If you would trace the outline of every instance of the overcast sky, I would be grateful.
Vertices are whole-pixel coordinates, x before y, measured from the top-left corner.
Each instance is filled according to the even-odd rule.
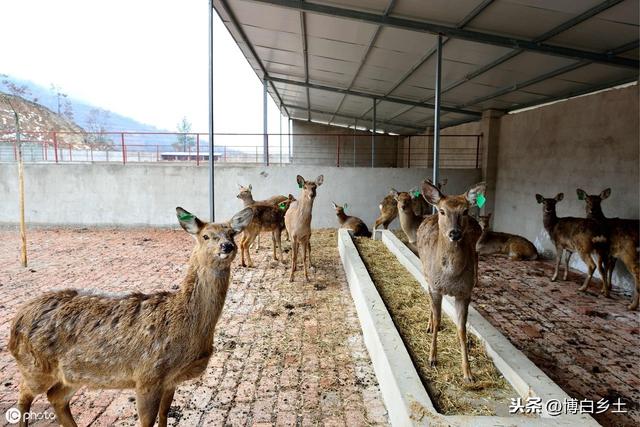
[[[208,0],[2,0],[0,4],[2,49],[0,55],[0,72],[49,87],[52,82],[61,87],[64,92],[93,104],[158,127],[172,130],[184,115],[192,122],[194,131],[206,132],[208,128],[207,116],[208,108]],[[215,106],[216,132],[262,132],[262,85],[217,15],[214,12],[215,62]],[[269,132],[278,132],[278,109],[269,96]]]

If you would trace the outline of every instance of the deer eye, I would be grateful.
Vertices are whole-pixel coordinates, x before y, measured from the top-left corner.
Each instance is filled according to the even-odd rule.
[[[440,209],[439,211],[440,215],[445,215],[445,214],[444,210]]]
[[[209,240],[210,238],[209,236],[205,234],[204,236],[203,234],[203,239],[205,240]]]

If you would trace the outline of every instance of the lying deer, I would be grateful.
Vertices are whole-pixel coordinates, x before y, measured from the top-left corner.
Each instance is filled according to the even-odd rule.
[[[373,228],[374,230],[381,226],[385,229],[387,229],[389,225],[398,215],[397,202],[393,193],[396,190],[392,190],[381,202],[379,206],[380,212],[380,216],[376,220]]]
[[[19,395],[18,408],[21,414],[28,412],[35,396],[44,392],[54,409],[58,423],[66,427],[77,426],[70,411],[70,400],[80,387],[121,389],[134,387],[140,423],[144,427],[153,426],[159,411],[159,426],[164,427],[176,387],[182,382],[199,376],[205,371],[212,352],[214,330],[222,310],[229,284],[231,264],[236,254],[234,236],[245,228],[252,220],[252,209],[245,209],[234,215],[228,223],[206,223],[178,206],[176,210],[181,227],[195,238],[195,245],[189,261],[187,273],[178,292],[134,293],[116,295],[81,289],[69,289],[44,293],[20,308],[12,323],[8,348],[16,360],[22,376]]]
[[[476,250],[476,244],[481,234],[481,229],[476,220],[469,215],[469,209],[476,204],[476,198],[485,191],[485,183],[477,184],[462,195],[444,195],[436,186],[425,180],[421,188],[423,198],[436,208],[436,214],[427,217],[419,227],[417,235],[417,244],[425,278],[428,283],[431,300],[431,317],[428,329],[433,334],[430,352],[430,363],[434,368],[437,364],[437,337],[441,319],[441,307],[443,295],[449,295],[455,298],[456,318],[458,337],[462,355],[462,370],[465,381],[473,382],[468,360],[466,322],[473,289],[478,280],[478,258]]]
[[[351,230],[353,231],[354,236],[371,237],[371,233],[368,229],[366,225],[360,218],[346,215],[344,211],[348,206],[346,203],[342,206],[337,205],[334,201],[332,204],[336,212],[337,217],[340,224],[340,228]]]
[[[482,233],[477,243],[476,248],[479,255],[500,254],[506,254],[512,260],[534,260],[538,258],[538,254],[536,249],[532,242],[521,236],[502,232],[497,232],[490,230],[490,222],[491,214],[483,216],[479,216],[479,224],[482,229]]]
[[[276,195],[264,200],[255,201],[252,195],[252,186],[250,183],[247,187],[239,185],[239,192],[236,197],[242,201],[245,208],[246,207],[256,204],[265,204],[274,206],[278,206],[278,204],[287,200],[287,196],[281,195]],[[258,234],[256,241],[256,253],[260,248],[260,234]],[[287,234],[287,241],[289,236]],[[272,239],[274,237],[272,234]]]
[[[248,209],[253,210],[253,218],[250,224],[244,229],[243,236],[240,243],[241,255],[241,262],[242,266],[254,267],[254,265],[251,259],[249,248],[260,232],[271,232],[272,236],[273,250],[273,259],[284,262],[281,237],[281,233],[284,228],[284,218],[287,210],[295,198],[290,194],[286,200],[281,202],[276,206],[265,204],[257,204],[249,205]],[[276,246],[279,252],[279,257],[276,256]]]
[[[301,191],[299,199],[291,204],[285,215],[285,225],[291,239],[292,251],[290,281],[294,281],[294,274],[296,270],[299,247],[302,246],[303,252],[303,264],[305,280],[308,281],[308,270],[311,266],[311,244],[310,246],[312,210],[316,194],[317,187],[323,184],[323,175],[318,176],[315,181],[306,181],[301,175],[297,175],[296,179]]]
[[[560,264],[565,251],[567,252],[563,280],[567,280],[570,258],[573,252],[578,252],[582,260],[588,267],[588,274],[579,290],[583,291],[587,289],[596,268],[596,266],[602,278],[602,293],[608,296],[608,288],[605,261],[608,255],[608,246],[605,228],[595,220],[582,218],[566,217],[558,217],[556,211],[556,203],[563,200],[564,194],[560,193],[553,198],[544,198],[541,194],[536,194],[536,199],[538,203],[543,205],[543,224],[556,248],[556,265],[551,281],[556,281],[558,276]],[[592,257],[592,252],[596,257],[596,263]]]
[[[634,278],[635,284],[635,292],[631,304],[627,307],[631,310],[636,310],[639,304],[640,288],[640,261],[638,255],[640,243],[640,221],[632,219],[606,218],[602,211],[601,204],[602,200],[607,199],[611,193],[611,189],[607,188],[598,195],[589,195],[583,190],[577,188],[577,193],[580,200],[585,200],[587,217],[603,223],[607,230],[610,245],[609,256],[607,263],[608,279],[607,279],[609,290],[612,286],[612,275],[617,259],[621,260],[625,265]]]

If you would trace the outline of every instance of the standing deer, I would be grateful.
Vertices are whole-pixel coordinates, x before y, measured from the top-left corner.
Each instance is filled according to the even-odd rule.
[[[506,254],[512,260],[534,260],[538,258],[538,254],[536,249],[532,242],[521,236],[513,234],[492,231],[490,228],[490,222],[491,214],[483,216],[479,216],[479,224],[482,229],[482,233],[477,243],[476,248],[479,255],[500,254]]]
[[[423,221],[423,217],[416,214],[413,208],[413,199],[411,194],[407,192],[398,192],[392,188],[392,193],[396,199],[398,212],[401,228],[407,237],[409,244],[409,246],[414,248],[417,241],[417,232],[418,228]]]
[[[381,226],[385,229],[387,229],[389,225],[398,215],[397,203],[395,197],[393,193],[396,190],[392,190],[381,202],[379,206],[380,212],[380,216],[376,220],[373,228],[374,230]]]
[[[44,392],[54,409],[58,422],[65,427],[76,426],[70,410],[70,399],[80,387],[121,389],[134,387],[140,423],[144,427],[153,426],[159,411],[159,426],[164,427],[176,387],[183,381],[197,377],[205,371],[212,352],[214,330],[224,304],[229,284],[231,264],[236,254],[234,236],[245,228],[252,220],[252,209],[239,211],[228,223],[206,223],[178,206],[176,210],[181,227],[195,238],[195,245],[189,261],[187,273],[178,292],[111,294],[96,291],[70,289],[45,293],[20,308],[12,323],[8,348],[16,360],[22,376],[18,405],[21,414],[28,412],[35,396]]]
[[[323,184],[323,175],[318,176],[315,181],[306,181],[301,175],[297,175],[296,179],[301,191],[299,199],[291,204],[285,215],[285,225],[291,239],[292,248],[291,265],[290,281],[294,282],[294,275],[297,265],[297,260],[299,248],[302,245],[303,253],[303,264],[305,280],[308,281],[308,270],[311,265],[311,244],[310,246],[312,210],[316,194],[317,187]]]
[[[242,238],[240,243],[241,255],[241,266],[253,267],[253,263],[250,256],[250,252],[249,248],[260,232],[271,232],[272,236],[273,250],[273,259],[284,262],[281,237],[281,233],[284,228],[284,218],[287,210],[295,198],[290,194],[286,200],[281,202],[276,206],[265,204],[257,204],[249,205],[248,209],[253,210],[253,218],[250,224],[244,229]],[[278,248],[279,254],[279,259],[276,255],[276,247]]]
[[[252,186],[250,183],[247,187],[239,185],[239,192],[236,197],[242,201],[245,208],[246,207],[256,204],[265,204],[273,206],[278,206],[282,202],[287,201],[287,196],[281,195],[276,195],[264,200],[255,201],[252,195]],[[260,248],[261,238],[259,233],[256,240],[256,252],[258,252]],[[287,241],[289,237],[287,233]],[[272,233],[272,240],[274,237]]]
[[[640,295],[640,260],[638,254],[640,243],[640,221],[632,219],[608,218],[605,217],[601,207],[602,200],[607,199],[611,193],[611,189],[607,188],[598,195],[589,195],[583,190],[577,189],[578,198],[586,202],[586,211],[587,217],[603,223],[607,230],[610,244],[609,257],[607,261],[608,281],[607,279],[609,290],[612,286],[612,277],[617,259],[620,259],[625,265],[634,278],[635,284],[635,293],[629,306],[629,310],[635,310],[638,308]]]
[[[473,289],[478,280],[478,260],[476,245],[481,233],[481,229],[476,220],[469,215],[469,209],[476,204],[476,198],[485,191],[485,183],[477,184],[462,195],[444,195],[436,186],[425,180],[421,188],[424,199],[435,207],[437,213],[426,218],[419,227],[417,237],[419,256],[422,263],[423,273],[428,284],[431,298],[431,317],[428,331],[432,331],[432,340],[430,352],[430,363],[434,368],[437,363],[437,337],[441,319],[441,307],[443,295],[449,295],[455,298],[456,318],[458,337],[462,355],[462,370],[465,380],[471,383],[473,379],[468,360],[466,322]]]
[[[360,218],[346,215],[344,211],[347,207],[347,204],[340,206],[334,203],[333,201],[332,205],[336,212],[337,217],[340,224],[340,228],[348,229],[353,231],[354,236],[371,237],[371,233],[368,229],[365,223]]]
[[[567,281],[570,258],[573,252],[578,252],[582,260],[588,267],[588,274],[579,290],[583,291],[587,289],[596,268],[596,266],[602,278],[602,293],[607,297],[609,293],[608,288],[605,261],[608,255],[608,246],[605,228],[595,220],[582,218],[568,217],[558,217],[556,211],[556,203],[564,199],[563,193],[559,193],[553,198],[544,198],[541,194],[536,194],[536,199],[538,203],[543,205],[543,225],[554,244],[556,249],[556,265],[551,281],[556,281],[558,276],[560,264],[565,251],[568,253],[565,260],[565,269],[563,279]],[[596,255],[596,263],[592,257],[592,252]]]

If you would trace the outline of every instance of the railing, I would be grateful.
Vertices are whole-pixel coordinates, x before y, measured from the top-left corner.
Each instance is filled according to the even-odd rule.
[[[322,165],[344,167],[431,167],[433,155],[433,135],[389,135],[377,134],[374,143],[370,133],[267,134],[268,156],[264,153],[264,135],[256,133],[215,133],[214,161],[221,163],[283,164]],[[183,162],[192,163],[197,166],[209,160],[209,147],[208,134],[202,133],[132,132],[107,132],[99,133],[50,131],[52,132],[20,132],[24,162],[120,162],[124,164],[135,162],[153,162],[160,163]],[[481,135],[441,135],[440,166],[444,168],[479,168],[481,156]],[[0,161],[17,161],[16,133],[0,131]]]

